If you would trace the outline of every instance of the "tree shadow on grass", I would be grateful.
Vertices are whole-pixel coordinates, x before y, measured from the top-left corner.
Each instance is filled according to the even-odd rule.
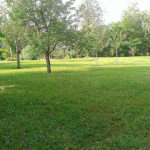
[[[46,64],[21,64],[21,71],[23,69],[27,69],[27,68],[31,69],[32,68],[41,68],[45,67],[46,69]],[[86,66],[90,66],[90,64],[51,64],[51,67],[77,67],[81,66],[82,67]],[[3,63],[4,64],[0,65],[0,70],[2,70],[15,69],[13,70],[17,69],[16,66],[16,64],[12,63],[13,64]]]
[[[132,72],[138,72],[143,73],[148,71],[149,69],[150,71],[150,66],[146,65],[131,65],[127,64],[109,65],[102,65],[84,64],[52,64],[52,74],[61,74],[72,73],[79,74],[81,73],[86,74],[91,73],[89,74],[94,74],[95,72],[99,72],[101,75],[101,72],[106,72],[111,73],[116,72],[117,74],[118,70],[120,72],[126,72],[126,71],[131,73]],[[31,64],[23,64],[21,69],[21,72],[17,72],[13,73],[13,76],[22,74],[26,75],[30,74],[44,74],[51,75],[46,72],[46,64],[35,64],[37,65]],[[2,67],[0,67],[0,71],[3,70],[15,69],[14,66],[14,64],[8,65],[7,63]],[[33,72],[32,68],[45,68],[45,71],[41,70],[42,71],[34,70]],[[4,73],[0,74],[0,76],[11,75],[12,75],[12,71],[10,74],[9,71],[6,73]],[[60,70],[55,70],[55,68],[60,68]],[[25,69],[29,68],[30,70],[28,71]],[[75,68],[77,69],[72,69]]]

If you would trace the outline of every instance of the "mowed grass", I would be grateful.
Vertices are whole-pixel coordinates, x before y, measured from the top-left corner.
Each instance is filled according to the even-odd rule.
[[[66,60],[51,60],[53,74],[46,74],[46,68],[45,61],[22,61],[21,64],[22,70],[16,70],[16,62],[11,62],[1,61],[0,64],[0,149],[20,150],[24,149],[55,150],[106,150],[150,150],[150,57],[131,57],[129,58],[119,58],[119,64],[115,65],[115,58],[99,58],[99,64],[97,67],[95,58],[89,58]]]

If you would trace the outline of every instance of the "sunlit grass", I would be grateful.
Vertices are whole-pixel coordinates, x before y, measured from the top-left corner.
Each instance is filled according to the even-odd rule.
[[[131,57],[127,58],[119,58],[117,66],[115,63],[115,58],[99,58],[99,65],[96,65],[96,58],[89,58],[61,60],[51,60],[53,74],[47,74],[45,61],[21,61],[21,70],[16,70],[16,62],[1,61],[0,64],[0,149],[50,149],[55,150],[66,149],[119,149],[123,150],[136,149],[149,149],[150,143],[149,127],[150,121],[150,57]]]

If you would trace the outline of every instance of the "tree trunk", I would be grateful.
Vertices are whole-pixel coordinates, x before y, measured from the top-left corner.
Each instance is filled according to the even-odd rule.
[[[16,49],[17,61],[17,69],[20,69],[20,50],[19,49],[17,40],[15,40]]]
[[[45,56],[47,67],[47,73],[51,73],[51,69],[50,60],[50,56],[49,52],[45,52]]]
[[[116,49],[116,64],[118,64],[118,49]]]
[[[96,52],[96,63],[98,66],[98,58],[97,49]]]
[[[13,58],[13,51],[11,45],[10,48],[10,57]]]
[[[20,69],[20,53],[17,42],[16,43],[16,49],[17,61],[17,69]]]
[[[21,53],[17,52],[17,69],[20,69],[20,54]]]
[[[135,50],[136,49],[132,48],[132,57],[136,56],[135,55]]]

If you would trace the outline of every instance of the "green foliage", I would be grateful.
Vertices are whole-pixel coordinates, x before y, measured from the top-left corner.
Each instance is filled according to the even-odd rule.
[[[103,12],[97,0],[84,0],[74,16],[73,0],[64,3],[60,0],[50,0],[52,1],[47,0],[36,2],[33,0],[15,1],[17,0],[8,0],[7,4],[10,11],[4,9],[6,13],[3,12],[4,16],[2,16],[2,20],[1,29],[5,34],[5,38],[8,44],[5,44],[5,48],[12,47],[13,51],[18,48],[20,54],[22,49],[26,47],[26,45],[33,45],[37,47],[39,52],[35,51],[30,47],[31,53],[27,49],[27,59],[36,59],[38,58],[28,58],[28,54],[33,55],[33,51],[37,56],[37,53],[43,53],[45,56],[45,58],[49,58],[49,56],[53,56],[55,58],[64,58],[66,54],[68,58],[91,56],[89,57],[102,56],[115,56],[117,51],[117,56],[135,56],[146,55],[150,53],[150,15],[148,11],[140,11],[137,4],[133,4],[128,7],[128,9],[123,12],[122,20],[120,22],[116,22],[109,25],[103,25]],[[63,49],[60,47],[64,47],[64,51],[57,49]],[[15,42],[17,38],[17,48]]]
[[[0,49],[0,60],[4,60],[5,58],[3,55],[4,51]]]
[[[64,4],[62,0],[49,0],[39,1],[30,0],[26,0],[22,1],[18,1],[14,10],[16,12],[17,16],[19,19],[27,29],[27,33],[30,43],[34,44],[35,46],[39,48],[40,53],[42,52],[45,57],[47,65],[47,72],[49,73],[51,72],[50,65],[50,60],[49,62],[50,55],[55,49],[59,44],[67,40],[68,34],[74,27],[75,26],[71,24],[75,21],[73,20],[72,13],[73,8],[72,5],[74,1],[75,0],[71,0],[65,3]]]
[[[5,37],[3,33],[1,31],[0,33],[0,38],[4,37],[3,38]]]
[[[1,38],[4,38],[4,35],[1,31],[0,33],[0,49],[3,45],[2,44]]]
[[[101,8],[98,6],[96,1],[85,0],[83,4],[81,6],[78,13],[79,13],[81,28],[79,32],[80,32],[77,42],[74,44],[78,45],[73,48],[76,48],[81,54],[83,53],[90,56],[115,56],[117,52],[118,57],[119,56],[134,56],[147,55],[150,51],[150,43],[149,45],[150,38],[150,34],[149,30],[150,24],[150,16],[149,12],[145,11],[140,11],[137,6],[137,4],[132,4],[134,5],[129,6],[129,8],[123,12],[123,16],[121,21],[120,22],[116,22],[106,26],[102,25],[102,21],[97,24],[96,24],[95,20],[97,18],[95,14],[101,14],[98,18],[100,19],[102,14]],[[96,8],[99,7],[98,9]]]
[[[71,50],[69,51],[67,51],[66,56],[67,59],[77,58],[77,53],[75,51]]]
[[[21,57],[23,60],[35,60],[39,59],[41,55],[42,55],[38,49],[37,47],[36,49],[36,47],[32,45],[29,45],[27,46],[22,50]]]
[[[94,28],[102,24],[102,10],[97,0],[84,0],[80,7],[78,11],[78,15],[80,20],[80,23],[83,28],[90,27],[90,28]]]
[[[52,53],[52,58],[57,59],[61,59],[65,58],[65,53],[63,51],[59,52],[61,51],[56,51]]]
[[[32,38],[34,41],[34,43],[38,44],[40,48],[39,50],[44,51],[42,52],[49,51],[50,53],[53,52],[55,49],[56,45],[63,41],[64,41],[68,26],[71,25],[71,21],[73,20],[69,20],[66,18],[70,16],[70,11],[72,3],[71,1],[66,3],[67,4],[62,3],[62,1],[54,1],[56,0],[48,1],[44,1],[43,3],[39,3],[39,5],[35,4],[34,1],[29,1],[27,0],[22,2],[20,7],[22,7],[24,11],[26,11],[27,12],[23,17],[30,23],[31,21],[34,25],[35,26],[31,25],[30,28],[31,29],[30,31]],[[35,8],[34,9],[36,10],[32,13],[28,12],[31,9]],[[33,20],[33,18],[35,15],[39,17],[36,17],[41,19]],[[39,13],[39,10],[41,10],[41,13]]]
[[[16,17],[14,12],[9,13],[11,14],[7,14],[11,16],[8,17],[10,17],[8,21],[6,17],[3,25],[2,28],[5,34],[6,39],[9,44],[11,45],[15,45],[16,53],[21,53],[21,51],[25,44],[25,29],[22,25],[21,19],[20,21],[18,18],[14,18]]]
[[[140,11],[137,6],[137,4],[133,4],[127,9],[129,10],[124,11],[124,16],[123,14],[122,22],[123,32],[126,33],[127,37],[126,41],[127,39],[129,49],[129,53],[133,55],[140,55],[142,53],[144,56],[148,51],[149,53],[150,48],[148,40],[149,42],[150,38],[150,33],[147,28],[150,24],[149,18],[150,20],[150,14],[148,12],[144,11]]]
[[[9,56],[9,54],[8,49],[6,49],[0,48],[0,60],[4,60],[8,58]]]
[[[85,56],[87,55],[94,56],[96,55],[97,57],[98,50],[100,53],[101,45],[102,45],[101,42],[100,37],[101,39],[102,30],[101,30],[103,22],[102,19],[102,10],[100,6],[99,5],[97,0],[84,0],[80,7],[78,11],[78,14],[81,26],[81,34],[78,35],[80,35],[82,40],[77,43],[81,48],[81,50],[86,52],[84,55]],[[80,51],[80,55],[83,55]],[[84,50],[85,48],[86,50],[86,51]]]

